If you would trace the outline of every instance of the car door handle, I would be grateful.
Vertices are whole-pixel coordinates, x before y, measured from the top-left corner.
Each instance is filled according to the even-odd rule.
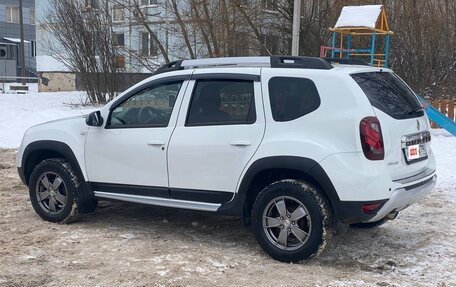
[[[149,141],[147,144],[150,146],[164,146],[166,144],[165,141],[155,140],[151,140],[153,141]]]
[[[249,141],[232,141],[230,144],[233,146],[250,146],[251,144],[251,142]]]

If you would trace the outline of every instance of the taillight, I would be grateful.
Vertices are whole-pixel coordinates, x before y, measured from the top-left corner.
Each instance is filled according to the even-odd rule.
[[[375,117],[365,117],[360,123],[360,131],[361,143],[364,154],[368,159],[373,160],[384,160],[384,150],[383,139],[379,120]]]
[[[384,201],[381,202],[365,204],[362,206],[362,210],[364,214],[370,214],[374,213],[379,210],[382,205],[386,202]]]

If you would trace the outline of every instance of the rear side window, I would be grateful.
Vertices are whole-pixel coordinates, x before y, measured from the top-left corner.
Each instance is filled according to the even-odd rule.
[[[253,124],[256,120],[256,114],[254,100],[254,86],[252,81],[238,80],[198,80],[195,86],[187,119],[186,126],[224,125],[249,124]]]
[[[311,80],[303,78],[281,77],[275,77],[270,79],[269,84],[269,92],[272,115],[274,120],[280,122],[290,121],[299,118],[316,110],[320,105],[321,101],[316,86]]]
[[[385,72],[370,72],[368,73],[363,73],[351,74],[352,78],[356,81],[368,98],[371,104],[371,105],[396,119],[405,119],[423,116],[424,114],[418,101],[414,94],[400,78],[393,73]]]

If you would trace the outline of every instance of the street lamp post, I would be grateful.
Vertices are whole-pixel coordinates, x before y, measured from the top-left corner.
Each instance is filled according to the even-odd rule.
[[[299,47],[300,27],[301,6],[301,0],[294,0],[294,7],[293,20],[292,41],[292,56],[298,56],[299,54]]]
[[[23,11],[23,1],[19,0],[19,12],[20,32],[20,56],[21,68],[22,86],[26,84],[25,76],[26,78],[25,62],[25,58],[24,39],[24,30]]]

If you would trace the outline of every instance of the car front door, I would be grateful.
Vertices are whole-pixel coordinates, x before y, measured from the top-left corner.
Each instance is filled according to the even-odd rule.
[[[195,71],[189,84],[183,103],[176,128],[171,138],[168,153],[168,162],[170,186],[170,194],[171,198],[218,204],[229,201],[233,196],[240,177],[243,170],[256,151],[263,137],[265,124],[259,77],[259,70],[254,69],[257,75],[231,74],[204,74],[204,71]]]
[[[89,127],[85,148],[86,167],[89,180],[95,192],[121,193],[135,195],[146,196],[169,197],[166,153],[169,140],[176,123],[178,111],[185,89],[188,82],[180,79],[161,80],[157,83],[152,82],[128,96],[113,104],[110,108],[105,127]]]

